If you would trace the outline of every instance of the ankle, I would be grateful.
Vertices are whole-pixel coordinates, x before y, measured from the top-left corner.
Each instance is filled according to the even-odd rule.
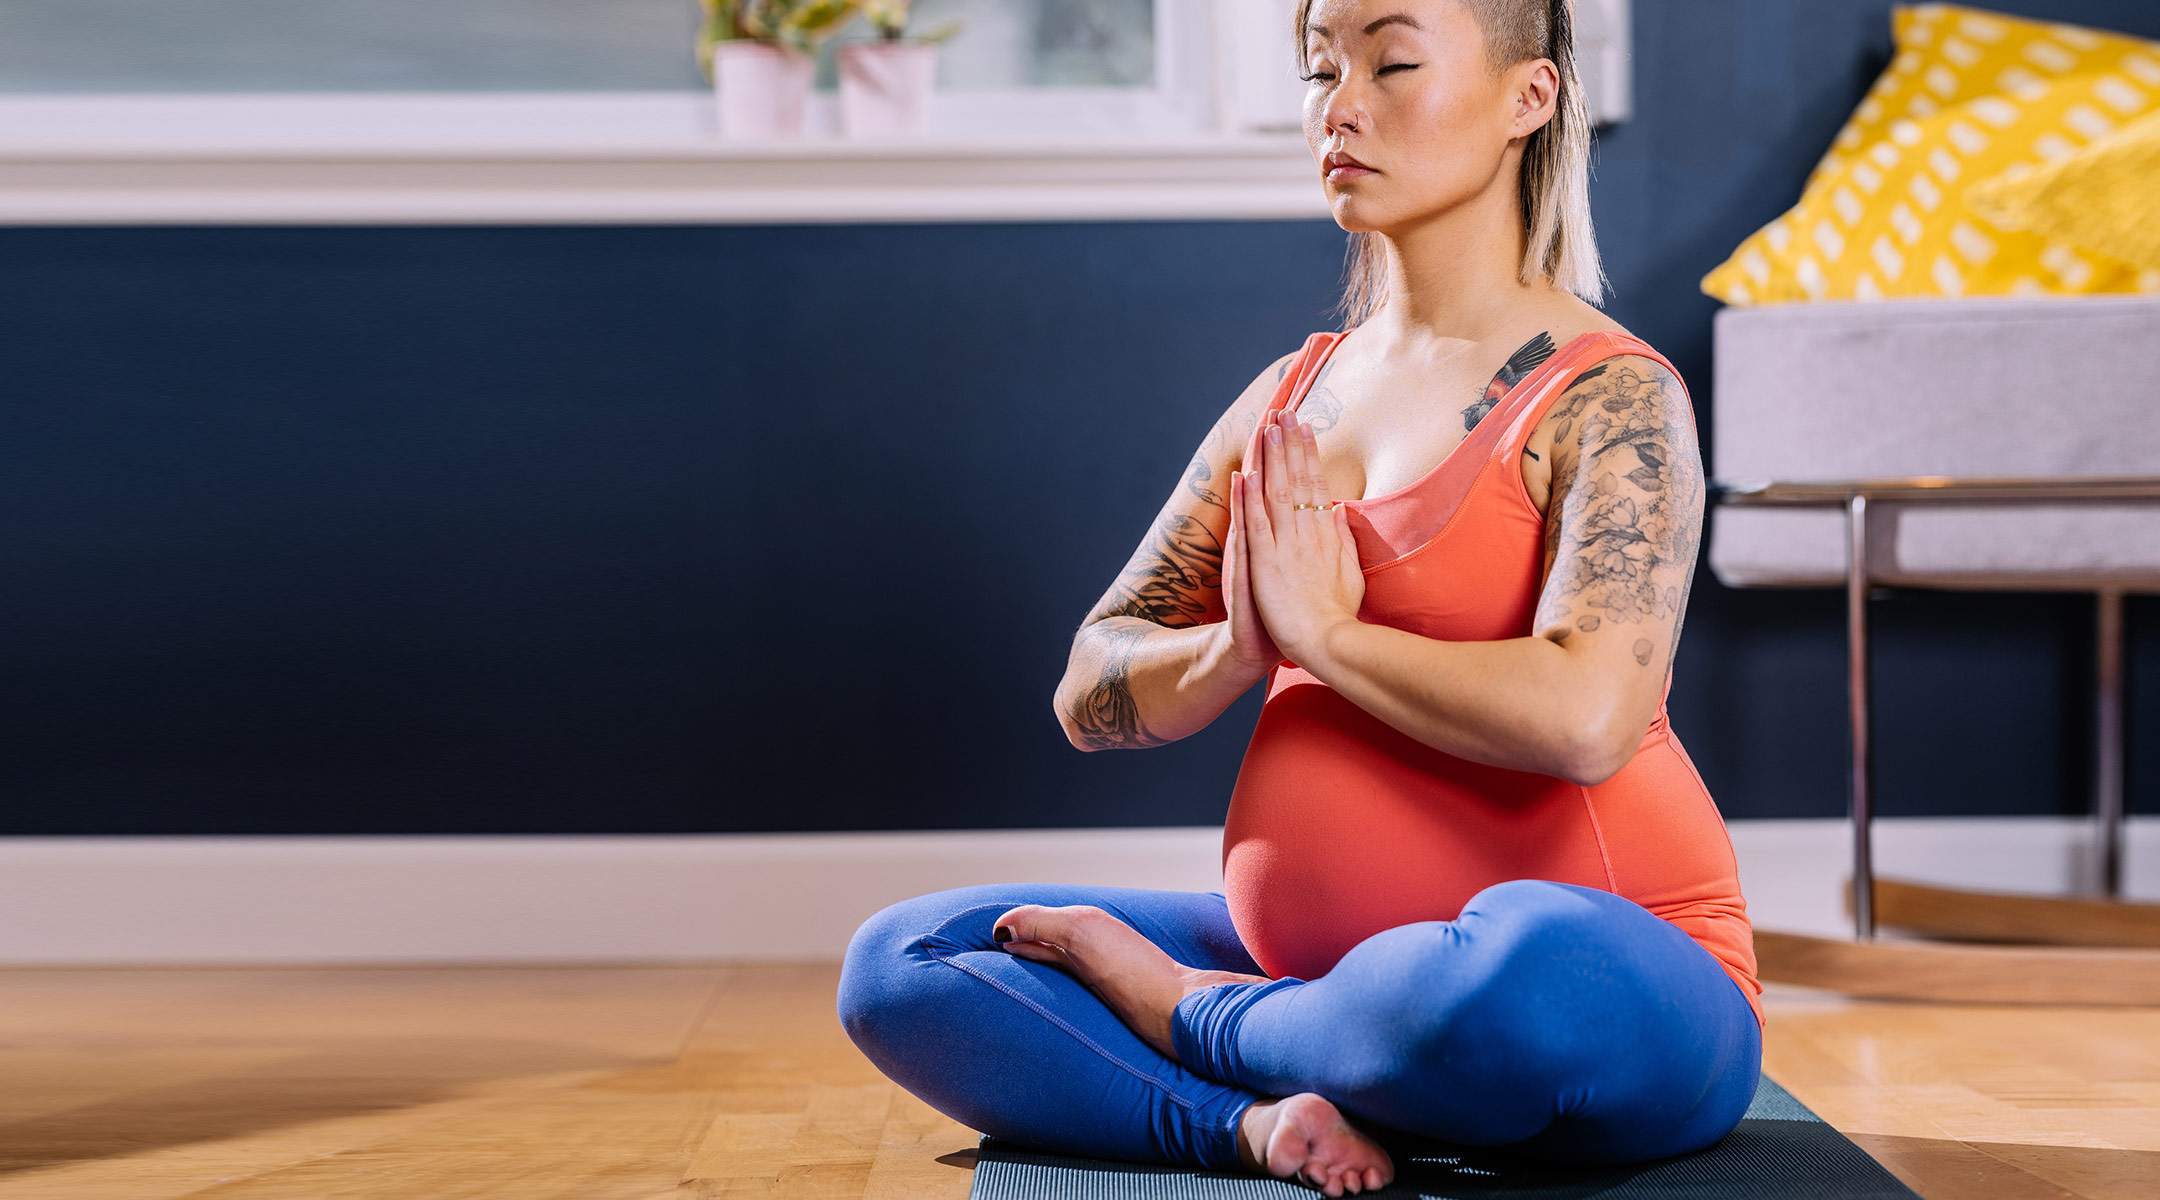
[[[1236,1141],[1240,1162],[1248,1170],[1266,1174],[1266,1146],[1275,1120],[1273,1110],[1280,1100],[1272,1099],[1260,1099],[1247,1106],[1238,1119],[1236,1130]]]

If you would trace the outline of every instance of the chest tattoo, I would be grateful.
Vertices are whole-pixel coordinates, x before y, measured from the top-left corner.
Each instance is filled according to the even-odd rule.
[[[1557,348],[1548,332],[1540,332],[1515,352],[1501,368],[1477,401],[1463,411],[1465,431],[1474,430],[1483,417],[1513,388],[1556,352]]]

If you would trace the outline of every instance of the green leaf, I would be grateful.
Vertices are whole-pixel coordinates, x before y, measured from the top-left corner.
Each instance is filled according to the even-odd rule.
[[[962,31],[965,22],[955,18],[914,36],[913,40],[928,43],[941,43],[950,39]]]

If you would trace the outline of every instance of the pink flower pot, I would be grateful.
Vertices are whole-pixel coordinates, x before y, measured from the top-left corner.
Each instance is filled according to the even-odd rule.
[[[845,136],[867,138],[920,136],[926,131],[930,98],[934,90],[938,48],[937,44],[884,41],[841,46],[837,52],[841,125]]]
[[[801,138],[814,74],[814,62],[809,56],[775,45],[746,40],[730,40],[714,45],[712,66],[721,136],[725,139],[749,141]]]

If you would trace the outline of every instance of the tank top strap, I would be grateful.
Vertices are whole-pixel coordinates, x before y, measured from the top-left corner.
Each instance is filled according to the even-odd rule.
[[[1620,356],[1640,356],[1661,364],[1680,381],[1680,373],[1663,355],[1636,336],[1609,331],[1596,331],[1574,339],[1532,373],[1544,377],[1527,379],[1519,390],[1523,397],[1511,417],[1505,435],[1498,439],[1490,451],[1491,458],[1510,464],[1517,462],[1530,436],[1554,400],[1582,377],[1583,373],[1599,363]],[[1690,420],[1693,424],[1692,405],[1688,405]]]
[[[1295,402],[1301,402],[1334,349],[1345,336],[1345,332],[1323,332],[1312,333],[1287,368],[1274,393],[1264,415],[1272,414]],[[1242,462],[1249,465],[1257,461],[1259,454],[1259,439],[1264,427],[1264,421],[1256,422],[1247,444]]]
[[[1337,344],[1346,336],[1345,332],[1323,332],[1311,333],[1280,382],[1269,407],[1271,412],[1302,398],[1310,388]]]

